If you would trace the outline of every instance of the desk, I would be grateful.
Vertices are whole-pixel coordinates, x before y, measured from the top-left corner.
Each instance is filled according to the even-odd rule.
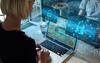
[[[88,62],[76,57],[72,57],[67,63],[88,63]]]
[[[83,42],[79,41],[78,40],[78,44],[77,47],[78,45],[77,50],[77,54],[76,52],[75,56],[74,56],[66,63],[100,63],[100,52],[94,54],[97,54],[94,56],[93,52],[96,52],[98,50],[93,49],[93,47]],[[32,37],[30,38],[35,39],[36,42],[39,43],[40,43],[45,40],[45,37],[44,39],[40,29],[40,25],[39,24],[41,23],[38,23],[37,26],[32,25],[29,27],[23,30],[21,30],[25,32],[27,36]],[[84,46],[83,48],[84,45],[87,46],[88,48],[87,50]],[[83,45],[79,45],[82,44],[83,44]],[[92,51],[91,52],[91,50],[92,50]],[[87,53],[89,54],[86,54]],[[85,59],[84,60],[84,58],[85,58]]]
[[[89,63],[86,61],[82,60],[78,58],[71,58],[69,62],[67,63],[76,63],[74,62],[81,63]]]

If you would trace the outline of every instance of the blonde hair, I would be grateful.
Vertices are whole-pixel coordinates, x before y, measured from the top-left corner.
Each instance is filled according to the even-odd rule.
[[[29,4],[29,2],[30,0],[5,0],[1,0],[1,6],[0,4],[2,12],[2,13],[6,15],[10,15],[11,14],[17,17],[22,19],[26,19],[30,13]],[[32,1],[33,1],[35,0],[31,0]]]

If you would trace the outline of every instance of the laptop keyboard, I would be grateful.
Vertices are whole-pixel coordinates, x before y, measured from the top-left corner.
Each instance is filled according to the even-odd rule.
[[[42,46],[48,49],[61,56],[65,54],[68,50],[67,50],[64,48],[56,44],[51,42],[52,41],[47,40],[42,43],[41,44]]]

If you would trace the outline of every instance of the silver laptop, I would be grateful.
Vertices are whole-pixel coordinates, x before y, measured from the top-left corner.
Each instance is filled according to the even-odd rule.
[[[49,22],[46,35],[46,40],[43,42],[41,44],[42,47],[48,49],[50,52],[51,59],[51,63],[64,63],[62,62],[72,54],[75,52],[76,42],[77,44],[77,39],[71,36],[67,35],[65,31],[66,29],[65,30],[66,22],[62,21],[58,21],[57,23],[51,22]]]

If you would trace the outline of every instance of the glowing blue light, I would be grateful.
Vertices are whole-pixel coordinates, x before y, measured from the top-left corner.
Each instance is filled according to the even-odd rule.
[[[81,40],[88,42],[94,42],[95,40],[96,29],[98,24],[97,22],[92,20],[88,20],[85,18],[84,18],[77,16],[72,17],[74,16],[71,17],[70,16],[66,25],[66,34],[68,34]]]
[[[95,40],[96,28],[98,26],[100,26],[100,25],[98,25],[95,21],[89,20],[88,20],[85,18],[84,18],[77,16],[71,17],[71,16],[68,18],[68,21],[66,21],[67,19],[61,18],[57,13],[55,10],[48,8],[43,8],[42,11],[43,16],[46,16],[44,17],[50,20],[50,21],[59,24],[56,22],[63,21],[67,22],[66,25],[65,29],[66,27],[66,34],[70,35],[74,37],[76,37],[81,40],[88,42],[93,42]]]
[[[42,11],[42,15],[46,17],[46,18],[51,20],[52,21],[57,22],[58,17],[59,19],[58,15],[55,10],[48,8],[43,8]]]

